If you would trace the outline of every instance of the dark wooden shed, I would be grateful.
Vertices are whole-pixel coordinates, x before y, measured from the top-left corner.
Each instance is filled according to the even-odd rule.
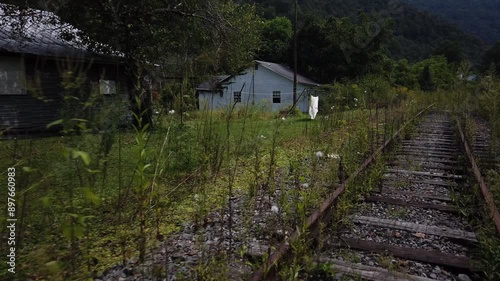
[[[53,14],[43,11],[33,11],[38,13],[38,18],[23,20],[21,26],[15,24],[20,18],[10,13],[5,15],[0,4],[0,134],[8,134],[44,132],[61,128],[46,126],[51,123],[62,118],[77,119],[88,118],[100,112],[106,104],[108,108],[119,109],[125,114],[128,110],[128,96],[126,86],[126,75],[119,55],[112,56],[89,52],[85,47],[63,39],[64,32],[73,27],[53,23]]]

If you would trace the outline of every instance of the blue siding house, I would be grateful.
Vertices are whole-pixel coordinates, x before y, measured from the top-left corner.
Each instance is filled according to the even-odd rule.
[[[230,76],[217,76],[201,84],[197,88],[200,109],[221,109],[236,105],[236,107],[253,106],[253,105],[263,107],[275,111],[293,105],[293,70],[285,66],[279,64],[257,60],[254,67],[250,67],[238,75]],[[303,112],[307,112],[309,107],[309,97],[315,87],[320,86],[317,82],[297,74],[297,108]]]

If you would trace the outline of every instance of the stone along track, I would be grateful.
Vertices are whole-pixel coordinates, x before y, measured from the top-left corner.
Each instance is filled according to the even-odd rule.
[[[454,128],[454,123],[448,115],[434,113],[427,116],[417,125],[414,136],[409,140],[403,140],[400,147],[385,173],[378,190],[365,197],[361,208],[351,215],[351,226],[327,241],[318,258],[322,264],[327,264],[336,273],[335,277],[323,278],[317,277],[313,280],[352,280],[348,277],[369,280],[470,280],[468,276],[472,270],[472,263],[467,255],[472,245],[477,242],[475,235],[452,203],[455,193],[466,186],[466,179],[459,139]]]

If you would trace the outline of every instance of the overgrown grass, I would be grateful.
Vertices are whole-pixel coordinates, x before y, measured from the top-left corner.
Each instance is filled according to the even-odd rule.
[[[178,231],[188,222],[200,228],[209,213],[217,211],[225,212],[230,198],[235,195],[242,197],[250,203],[257,194],[271,194],[279,188],[282,192],[277,204],[286,215],[279,217],[275,228],[290,231],[301,228],[310,213],[337,184],[340,171],[348,176],[374,148],[377,134],[387,139],[418,106],[409,102],[377,111],[362,109],[334,113],[311,120],[302,116],[283,118],[258,109],[194,112],[189,116],[161,115],[152,130],[141,124],[142,116],[134,116],[138,124],[133,131],[120,130],[115,126],[101,126],[97,133],[95,124],[85,119],[66,118],[72,122],[62,121],[67,135],[49,138],[5,140],[1,142],[0,157],[6,160],[0,163],[1,184],[5,184],[7,167],[16,167],[18,214],[18,278],[34,278],[40,280],[82,280],[101,274],[103,270],[117,263],[125,264],[132,259],[141,261],[172,233]],[[196,271],[201,279],[216,278],[222,271],[213,272],[208,269],[216,263],[223,270],[231,259],[216,257],[200,263]],[[289,268],[288,274],[295,276],[310,255],[298,255],[295,265]],[[310,253],[303,242],[296,245],[296,252]],[[294,183],[294,189],[285,187],[290,182]],[[341,210],[347,211],[349,206],[341,206]],[[371,187],[373,183],[368,182],[362,185]],[[2,224],[7,221],[2,212]],[[353,189],[350,196],[357,196]],[[230,207],[227,215],[232,215]]]

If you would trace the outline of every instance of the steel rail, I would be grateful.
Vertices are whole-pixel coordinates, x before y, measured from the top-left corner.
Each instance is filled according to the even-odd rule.
[[[387,140],[374,152],[365,160],[363,164],[332,193],[328,196],[326,200],[321,203],[320,207],[313,212],[308,218],[305,225],[305,229],[314,235],[317,232],[321,222],[327,222],[331,215],[332,208],[336,203],[340,195],[343,194],[348,184],[352,182],[358,176],[366,170],[379,154],[381,154],[401,133],[406,127],[434,105],[431,105],[421,111],[394,133],[392,137]],[[252,281],[271,280],[276,280],[279,267],[281,262],[292,256],[291,248],[291,244],[300,238],[301,233],[299,231],[295,231],[288,240],[286,240],[280,244],[276,250],[271,254],[267,260],[252,276],[250,280]]]
[[[493,196],[488,187],[480,170],[476,160],[473,154],[470,146],[466,139],[465,135],[460,122],[457,117],[456,120],[461,140],[470,163],[472,169],[476,179],[479,185],[481,192],[488,207],[497,231],[497,234],[500,235],[500,214],[496,205],[494,201]]]

